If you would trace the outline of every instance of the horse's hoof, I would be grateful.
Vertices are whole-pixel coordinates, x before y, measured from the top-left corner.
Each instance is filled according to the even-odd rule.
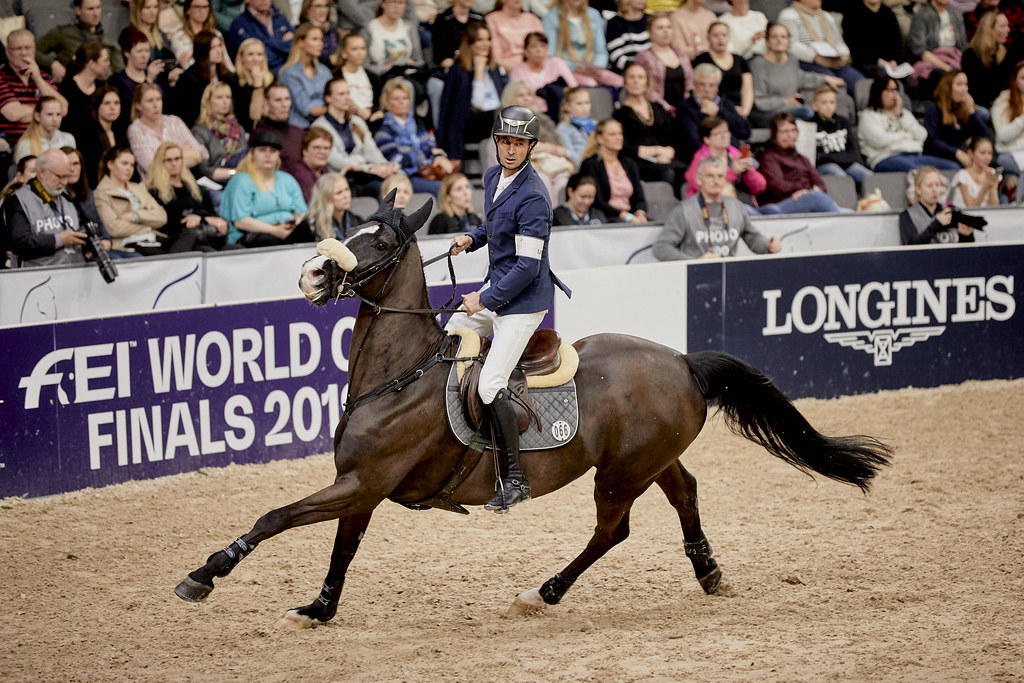
[[[514,601],[512,605],[506,613],[505,617],[512,618],[532,615],[539,613],[547,606],[540,594],[539,588],[534,588],[521,593]]]
[[[314,620],[310,617],[299,613],[298,609],[289,610],[289,611],[276,622],[276,627],[283,630],[302,630],[314,628]]]
[[[177,596],[185,601],[194,602],[202,602],[213,590],[215,586],[202,584],[187,577],[175,587],[174,591]]]
[[[712,595],[718,590],[722,577],[722,573],[720,568],[716,567],[714,570],[705,576],[697,579],[706,594]]]

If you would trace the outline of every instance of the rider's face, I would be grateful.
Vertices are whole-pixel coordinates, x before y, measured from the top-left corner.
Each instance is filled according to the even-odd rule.
[[[518,137],[506,136],[499,136],[497,139],[497,145],[498,157],[502,166],[508,171],[515,171],[527,159],[530,149],[530,141]]]

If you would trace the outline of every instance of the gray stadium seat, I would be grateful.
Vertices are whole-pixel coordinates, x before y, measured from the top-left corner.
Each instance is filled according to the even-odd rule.
[[[479,160],[479,153],[480,143],[466,143],[464,147],[464,153],[462,161],[462,171],[468,178],[472,179],[481,177],[484,169]]]
[[[850,176],[822,175],[826,188],[828,194],[838,206],[845,208],[856,209],[858,199],[855,181]]]
[[[611,117],[614,111],[614,102],[610,91],[602,87],[592,87],[587,89],[591,96],[591,118],[596,121]]]
[[[902,172],[877,172],[866,177],[862,184],[863,196],[868,195],[877,188],[881,189],[882,196],[893,210],[900,211],[907,207],[907,174]]]
[[[759,11],[765,14],[769,22],[774,22],[779,12],[790,4],[789,0],[751,0],[749,7],[753,10]]]
[[[485,199],[485,190],[474,186],[472,189],[472,201],[473,211],[482,216],[484,215]]]
[[[420,208],[428,200],[433,200],[433,206],[429,216],[424,224],[428,225],[436,214],[439,213],[438,199],[429,193],[422,192],[418,192],[413,194],[406,208],[406,212],[410,213]]]
[[[673,209],[678,205],[679,201],[675,196],[671,184],[661,181],[651,181],[642,183],[647,206],[648,220],[658,222],[666,220]]]
[[[770,138],[770,129],[766,127],[767,128],[753,128],[748,142],[752,145],[764,144],[768,142]]]
[[[376,213],[379,206],[378,198],[366,196],[353,197],[350,209],[351,212],[365,219]]]

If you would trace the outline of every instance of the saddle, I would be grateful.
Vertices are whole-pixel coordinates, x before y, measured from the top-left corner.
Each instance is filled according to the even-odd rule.
[[[561,366],[560,348],[562,343],[559,335],[553,329],[542,329],[534,332],[522,356],[510,376],[508,387],[517,418],[520,435],[535,421],[538,432],[542,429],[540,415],[529,398],[528,377],[554,374]],[[463,372],[459,386],[459,394],[467,423],[478,431],[487,419],[483,403],[478,391],[480,373],[490,346],[490,339],[481,339],[479,359],[472,362]]]

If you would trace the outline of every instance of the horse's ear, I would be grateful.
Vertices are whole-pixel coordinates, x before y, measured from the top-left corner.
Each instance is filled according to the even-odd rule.
[[[397,192],[397,188],[389,192],[382,201],[377,212],[379,214],[384,214],[388,213],[394,209],[394,204]]]
[[[411,238],[417,230],[423,226],[430,214],[433,208],[433,198],[428,198],[426,202],[418,209],[406,218],[403,230],[407,236]]]

